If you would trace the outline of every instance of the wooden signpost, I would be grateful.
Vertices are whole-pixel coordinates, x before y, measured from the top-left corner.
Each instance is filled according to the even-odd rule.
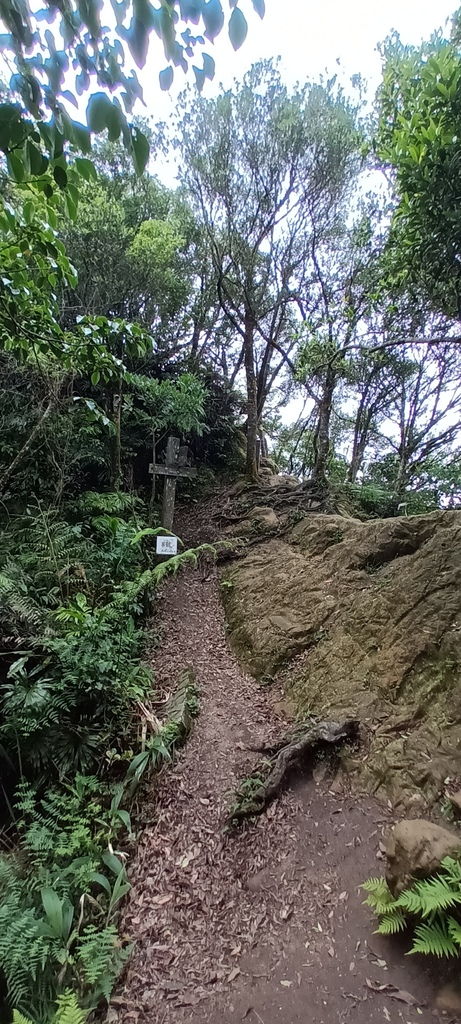
[[[167,531],[172,531],[173,525],[176,484],[177,478],[194,478],[198,471],[193,467],[187,465],[188,451],[188,446],[180,446],[180,439],[175,437],[168,437],[165,464],[151,464],[148,471],[156,475],[161,475],[165,477],[163,497],[162,518],[162,525]]]

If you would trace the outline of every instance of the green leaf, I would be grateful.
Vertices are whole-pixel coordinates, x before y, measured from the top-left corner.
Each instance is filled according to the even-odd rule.
[[[91,383],[95,386],[97,385],[100,379],[100,371],[98,370],[94,370],[91,375]]]
[[[67,210],[69,218],[73,221],[75,221],[77,213],[77,206],[73,198],[67,190],[64,195]]]
[[[87,153],[91,152],[91,140],[90,133],[86,127],[77,122],[72,121],[72,140],[77,148],[83,153]]]
[[[111,871],[118,877],[124,870],[124,866],[121,860],[114,855],[108,852],[104,852],[102,856],[102,860]]]
[[[160,88],[164,91],[168,91],[171,86],[173,81],[174,75],[173,67],[170,65],[159,73],[159,80]]]
[[[233,11],[229,23],[229,37],[234,50],[238,50],[246,39],[248,28],[246,20],[240,9],[236,7]]]
[[[79,174],[88,182],[92,180],[97,181],[97,172],[94,163],[90,160],[85,158],[77,157],[75,161],[75,167]]]
[[[92,95],[89,100],[87,107],[87,121],[91,132],[98,134],[107,128],[112,116],[112,104],[108,97],[105,93],[99,92]]]
[[[28,158],[31,174],[37,176],[43,174],[46,170],[48,166],[48,160],[37,145],[29,139],[27,142],[27,150]]]
[[[83,23],[87,26],[90,31],[91,35],[94,39],[98,39],[101,28],[99,13],[99,4],[95,3],[94,0],[77,0],[77,6],[79,15]]]
[[[23,161],[17,153],[10,153],[7,158],[8,164],[8,168],[14,180],[19,183],[23,181],[25,170]]]
[[[110,142],[115,142],[119,139],[122,127],[123,115],[117,100],[116,99],[111,103],[109,105],[110,109],[108,109],[107,118],[107,123],[108,137]]]
[[[201,92],[203,88],[206,78],[204,70],[197,67],[193,64],[193,69],[196,81],[196,85],[199,92]]]
[[[128,832],[131,832],[131,819],[128,811],[123,809],[119,809],[117,813],[120,819],[125,826]]]
[[[34,211],[34,204],[30,201],[24,202],[23,210],[23,214],[24,220],[27,225],[30,225],[33,219]]]
[[[91,876],[91,881],[95,882],[103,887],[110,897],[112,889],[109,881],[106,876],[99,872],[94,872]]]
[[[222,29],[224,24],[224,15],[220,0],[209,0],[203,6],[202,11],[202,15],[205,26],[205,36],[212,42]]]
[[[252,0],[253,7],[256,12],[260,16],[261,20],[265,14],[265,0]]]
[[[204,52],[202,56],[203,56],[203,70],[205,77],[211,80],[215,77],[215,62],[213,58],[208,54]]]
[[[50,926],[53,930],[57,937],[62,937],[63,925],[63,921],[62,902],[55,890],[50,887],[44,887],[40,894],[47,919]]]
[[[136,773],[141,773],[147,765],[149,758],[149,752],[145,750],[136,755],[132,760],[128,768],[126,776],[127,780],[133,777]]]
[[[67,180],[68,182],[67,174],[64,168],[59,165],[55,165],[53,169],[53,176],[56,183],[60,189],[64,190],[67,186]]]
[[[146,167],[149,157],[150,152],[148,139],[146,137],[142,132],[137,129],[135,129],[133,133],[132,143],[133,155],[133,160],[136,172],[140,176],[142,175]]]

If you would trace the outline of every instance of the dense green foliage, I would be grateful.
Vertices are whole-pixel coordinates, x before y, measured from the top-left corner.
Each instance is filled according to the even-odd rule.
[[[459,124],[461,109],[461,57],[459,25],[455,22],[451,39],[444,39],[440,32],[419,48],[404,47],[397,37],[388,41],[384,51],[384,75],[379,97],[379,124],[375,145],[378,157],[392,167],[395,173],[397,201],[389,248],[390,269],[398,283],[423,290],[433,307],[458,320],[461,313],[461,274],[459,260],[461,249],[461,223],[457,199],[461,182]]]
[[[99,5],[92,2],[32,14],[23,3],[0,4],[6,34],[0,44],[16,63],[16,74],[1,96],[0,311],[0,752],[4,852],[0,861],[0,971],[6,987],[4,1013],[39,1024],[79,1024],[109,993],[130,949],[117,933],[117,912],[128,887],[125,863],[131,837],[130,802],[144,774],[164,761],[185,733],[172,706],[160,722],[155,713],[156,688],[146,660],[146,629],[159,580],[198,558],[191,550],[158,565],[154,551],[159,519],[158,484],[148,465],[163,458],[168,433],[177,433],[209,473],[257,475],[257,443],[282,469],[339,494],[354,515],[400,515],[460,503],[461,355],[457,333],[460,315],[459,142],[457,131],[461,82],[458,20],[449,40],[440,35],[416,51],[389,40],[384,51],[384,75],[371,132],[358,99],[345,96],[334,79],[287,89],[276,61],[259,61],[240,82],[210,98],[185,91],[172,137],[131,115],[140,87],[135,73],[127,70],[120,36],[138,67],[144,66],[151,30],[161,37],[168,65],[161,73],[162,88],[201,49],[202,66],[193,66],[198,89],[214,74],[213,59],[201,48],[222,30],[226,17],[220,0],[120,6],[114,31],[101,27]],[[375,882],[368,891],[389,932],[401,926],[406,911],[419,914],[418,948],[450,953],[459,945],[456,918],[444,912],[459,901],[458,867],[450,862],[432,888],[424,883],[393,904]],[[159,145],[175,153],[181,186],[170,190],[144,169]],[[67,113],[70,62],[78,95],[89,94],[86,127]],[[392,179],[385,193],[365,194],[363,174],[378,162]],[[235,49],[245,38],[246,22],[238,4],[229,5],[228,29]],[[182,689],[188,716],[197,702],[189,684]],[[43,26],[49,23],[63,39],[62,52]],[[257,15],[265,13],[262,0],[252,0]],[[290,424],[292,401],[302,411]]]
[[[442,870],[435,876],[415,882],[395,900],[383,878],[371,878],[362,886],[368,894],[366,904],[371,907],[380,918],[378,933],[386,935],[393,935],[405,929],[411,919],[414,932],[411,953],[420,953],[442,957],[459,956],[461,947],[461,922],[459,918],[459,908],[461,904],[461,863],[448,857],[442,861]]]
[[[109,998],[112,985],[130,949],[120,943],[116,926],[117,906],[129,888],[122,856],[112,854],[113,844],[126,843],[132,830],[126,804],[145,770],[164,758],[181,735],[174,723],[154,730],[141,749],[142,708],[154,697],[154,683],[148,666],[141,661],[145,642],[142,625],[149,597],[161,577],[197,556],[189,551],[155,567],[148,548],[157,531],[146,527],[139,500],[128,494],[87,492],[67,508],[68,518],[40,505],[17,517],[5,532],[0,571],[2,658],[5,673],[1,688],[0,746],[4,795],[14,792],[11,814],[17,836],[15,853],[0,863],[1,916],[0,965],[7,984],[9,1001],[38,1024],[48,1024],[56,998],[72,985],[83,1008],[96,1007],[101,997]]]

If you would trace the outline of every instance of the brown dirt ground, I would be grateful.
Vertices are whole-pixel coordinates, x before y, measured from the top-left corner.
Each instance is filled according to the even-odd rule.
[[[205,569],[180,576],[166,585],[160,606],[161,645],[153,662],[158,682],[170,689],[183,667],[194,667],[202,708],[189,741],[172,768],[164,772],[144,795],[138,823],[144,830],[130,869],[132,888],[124,913],[124,931],[137,942],[134,953],[108,1013],[107,1024],[182,1024],[188,1020],[200,1024],[282,1024],[333,1024],[337,1022],[411,1024],[450,1020],[449,1016],[434,1009],[435,994],[445,978],[441,967],[416,957],[406,958],[401,945],[373,934],[374,924],[358,886],[366,877],[383,872],[381,845],[391,823],[388,810],[370,799],[350,795],[322,763],[308,776],[297,780],[261,817],[233,833],[222,827],[232,791],[258,757],[247,748],[283,729],[285,723],[277,703],[279,694],[261,687],[241,671],[228,646],[215,569]]]

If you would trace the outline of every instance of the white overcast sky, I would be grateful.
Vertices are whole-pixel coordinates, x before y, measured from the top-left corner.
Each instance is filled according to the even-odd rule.
[[[240,79],[251,64],[262,58],[281,57],[283,75],[287,84],[314,79],[323,74],[339,73],[342,83],[346,84],[354,74],[360,73],[367,82],[371,98],[379,84],[381,64],[377,46],[395,28],[405,42],[416,44],[443,25],[457,7],[456,0],[337,0],[266,0],[266,14],[262,22],[254,12],[250,0],[240,0],[240,6],[249,24],[248,35],[241,49],[234,53],[225,29],[213,44],[205,47],[216,60],[216,76],[213,83],[206,83],[204,94],[211,95],[222,81],[225,88],[231,85],[234,78]],[[152,35],[147,65],[139,75],[144,91],[146,106],[143,112],[165,121],[174,108],[178,91],[185,85],[185,77],[181,69],[175,69],[175,83],[168,94],[161,92],[158,82],[158,72],[164,66],[161,43]],[[158,167],[162,177],[170,177],[170,173]]]

